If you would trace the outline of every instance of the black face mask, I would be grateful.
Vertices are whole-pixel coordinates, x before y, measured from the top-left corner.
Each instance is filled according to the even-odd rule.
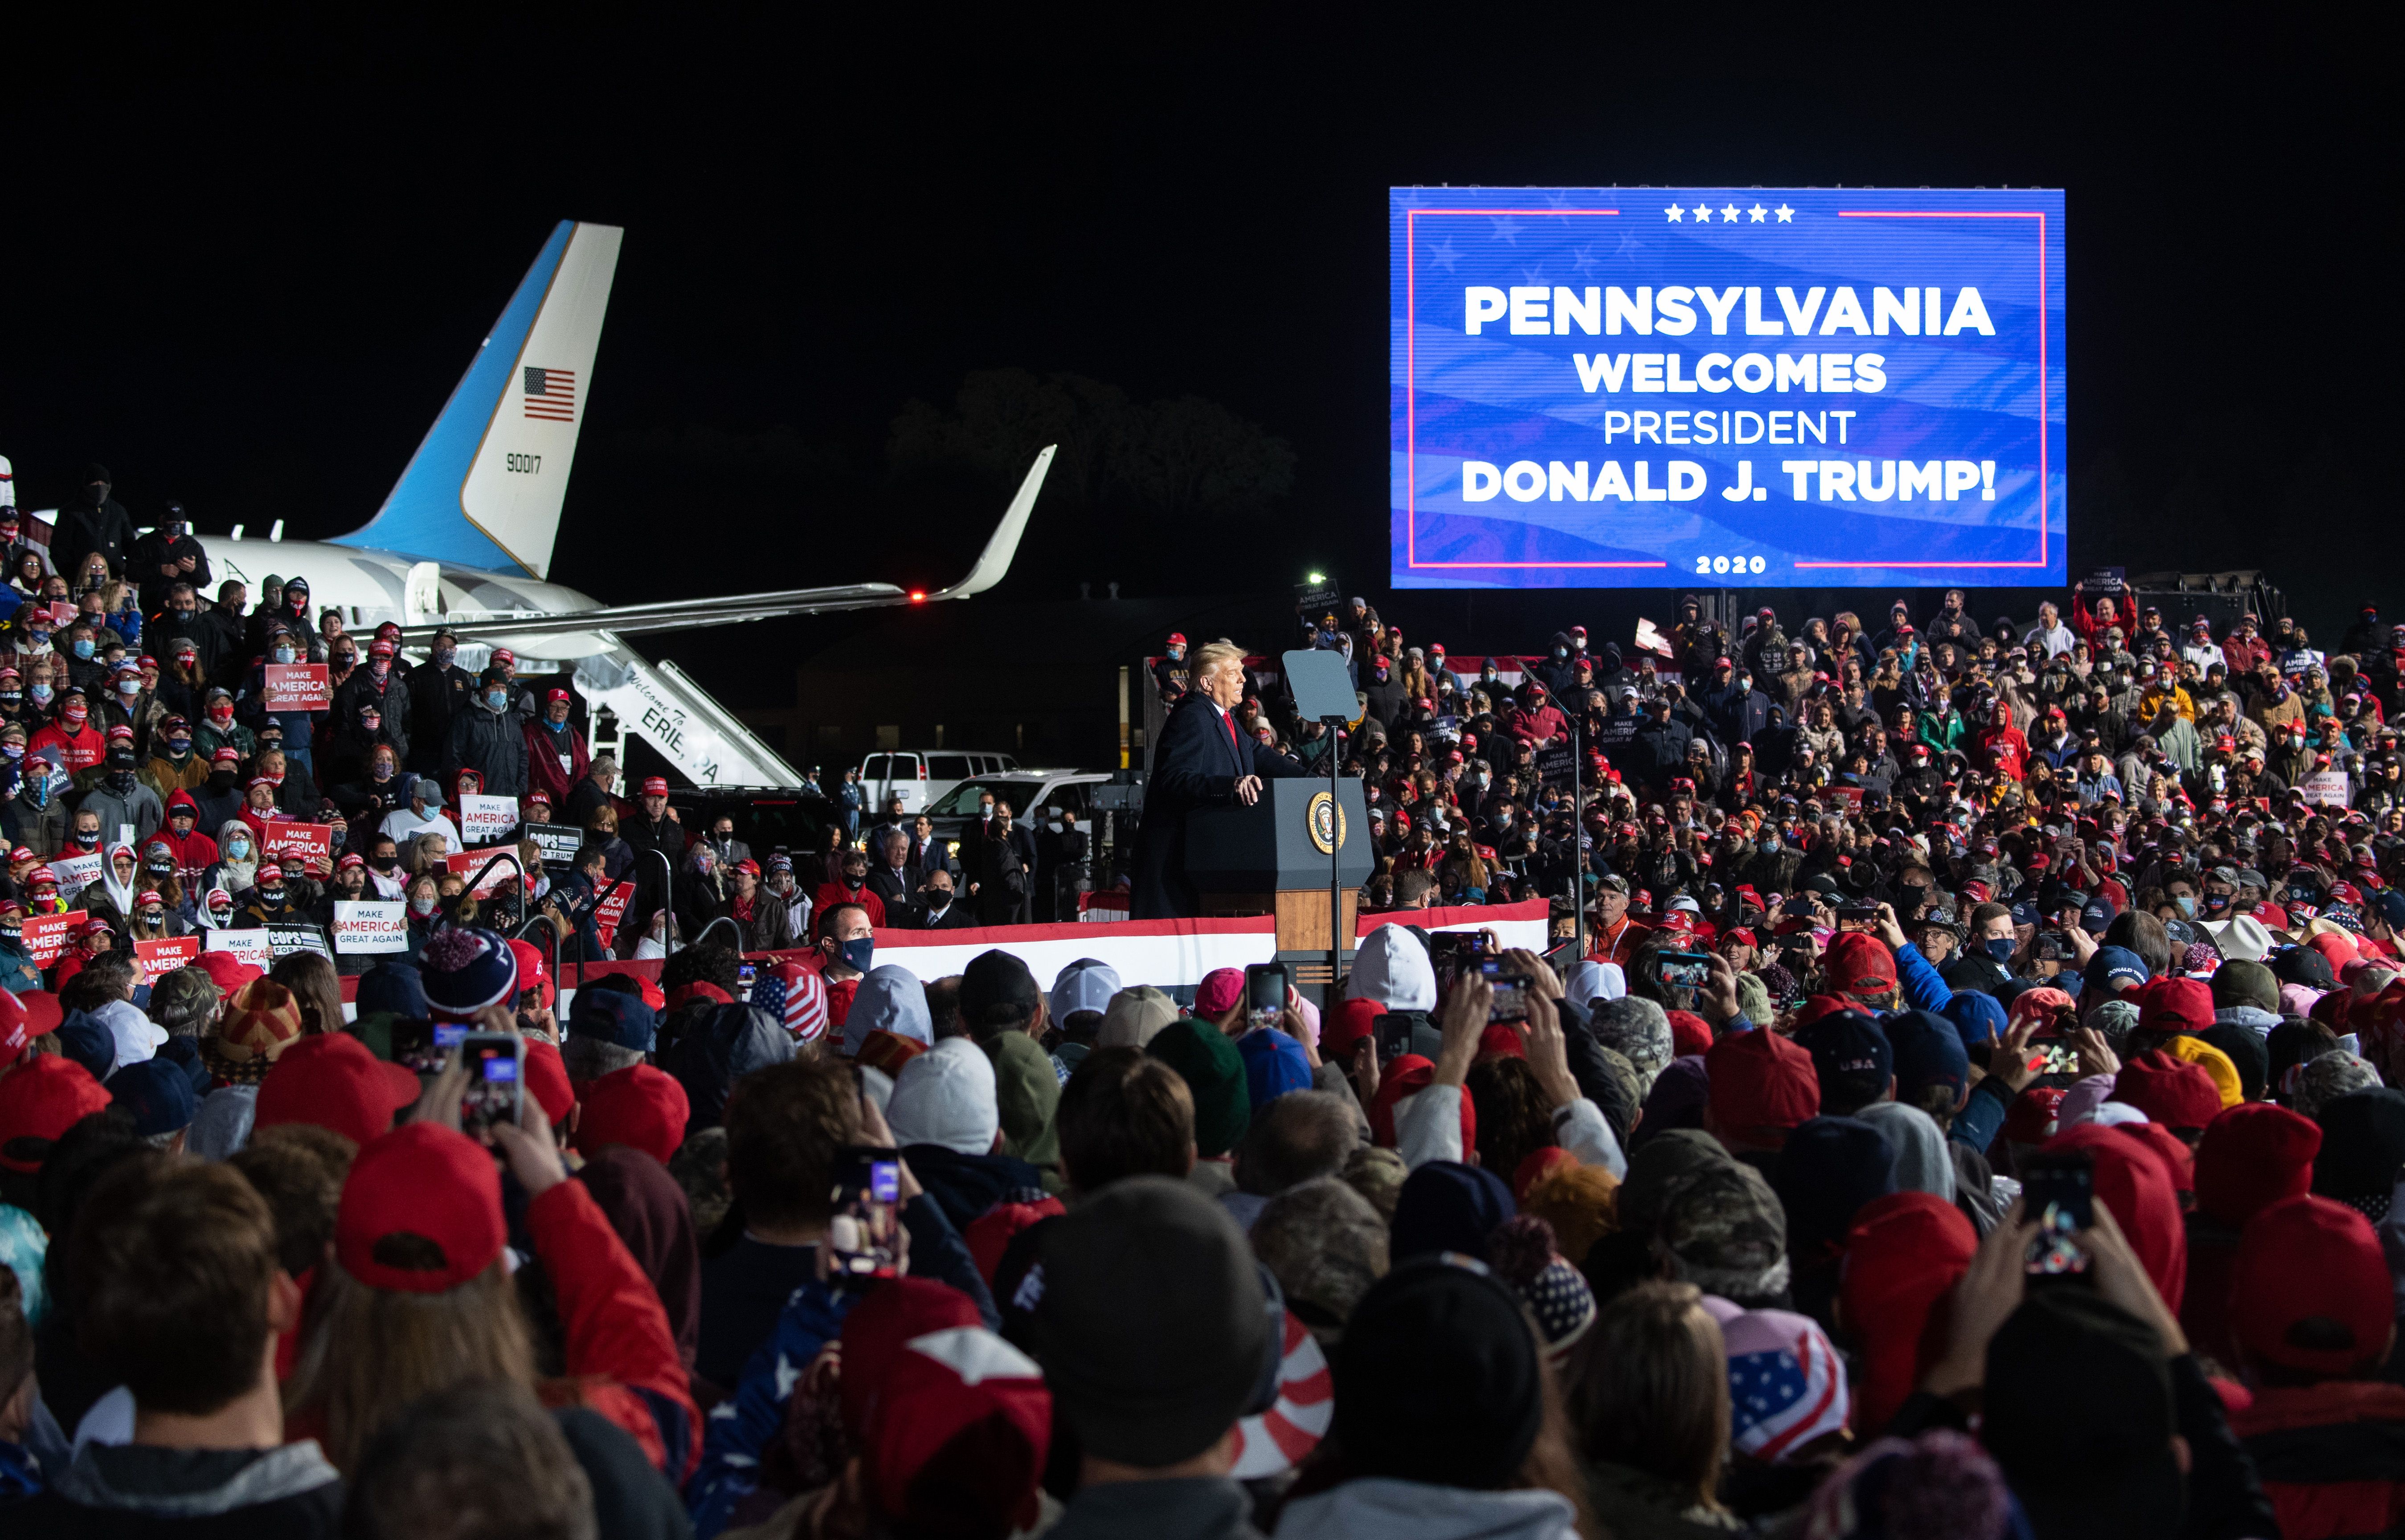
[[[281,905],[286,896],[286,890],[280,887],[273,889],[262,887],[258,889],[262,902],[269,906]]]
[[[865,876],[854,876],[847,873],[844,879],[845,888],[857,892],[865,886]]]
[[[398,862],[397,855],[382,855],[370,858],[368,864],[377,872],[388,874],[397,868]]]
[[[211,773],[209,783],[211,790],[220,791],[231,789],[234,782],[235,777],[234,771],[218,770]]]
[[[100,843],[100,834],[96,832],[77,831],[74,836],[74,844],[87,850],[97,848]]]

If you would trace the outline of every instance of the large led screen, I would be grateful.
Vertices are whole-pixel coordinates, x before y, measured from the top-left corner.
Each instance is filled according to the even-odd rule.
[[[2060,189],[1420,189],[1391,192],[1391,579],[1396,587],[2045,585],[2065,581],[2063,193]]]

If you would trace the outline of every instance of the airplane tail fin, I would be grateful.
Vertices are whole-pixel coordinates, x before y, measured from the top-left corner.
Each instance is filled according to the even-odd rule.
[[[366,526],[333,542],[489,570],[519,569],[539,580],[547,574],[623,233],[619,227],[563,220],[551,234],[378,512]]]

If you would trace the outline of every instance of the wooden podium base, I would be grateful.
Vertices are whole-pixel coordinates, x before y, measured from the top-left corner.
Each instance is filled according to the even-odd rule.
[[[1279,953],[1316,951],[1324,955],[1329,946],[1329,895],[1326,889],[1287,889],[1266,894],[1202,894],[1202,913],[1213,917],[1274,915],[1276,945]],[[1349,953],[1357,926],[1357,889],[1348,889],[1342,895],[1342,925]]]

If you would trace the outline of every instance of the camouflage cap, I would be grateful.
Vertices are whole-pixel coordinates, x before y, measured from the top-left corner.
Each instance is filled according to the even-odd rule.
[[[2342,1049],[2313,1057],[2300,1067],[2292,1099],[2293,1110],[2318,1122],[2321,1110],[2330,1102],[2354,1092],[2379,1087],[2383,1083],[2377,1071],[2366,1060]]]
[[[1597,1004],[1592,1018],[1594,1037],[1601,1045],[1623,1054],[1640,1074],[1648,1093],[1653,1080],[1675,1057],[1670,1025],[1661,1006],[1653,1001],[1628,996]]]
[[[1330,1177],[1307,1182],[1273,1198],[1261,1211],[1249,1233],[1253,1252],[1279,1282],[1288,1309],[1326,1346],[1339,1339],[1345,1321],[1363,1294],[1388,1269],[1389,1256],[1387,1225],[1371,1203],[1343,1179]]]
[[[1788,1284],[1784,1210],[1764,1177],[1751,1167],[1731,1161],[1681,1177],[1666,1192],[1655,1241],[1672,1259],[1678,1279],[1741,1305],[1781,1293]]]
[[[1670,1128],[1645,1140],[1633,1154],[1618,1198],[1621,1229],[1651,1236],[1659,1227],[1672,1185],[1700,1170],[1734,1164],[1734,1158],[1716,1139],[1700,1128]]]

